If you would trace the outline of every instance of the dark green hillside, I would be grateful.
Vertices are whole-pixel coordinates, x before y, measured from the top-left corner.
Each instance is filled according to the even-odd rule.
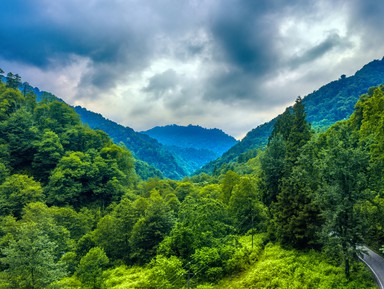
[[[83,123],[87,124],[92,128],[101,130],[105,132],[117,143],[121,142],[133,153],[136,158],[146,162],[161,171],[165,177],[173,179],[179,179],[185,176],[186,174],[185,170],[178,164],[174,156],[155,140],[147,135],[139,133],[128,127],[125,127],[103,117],[101,114],[95,113],[79,106],[74,109],[80,116]]]
[[[342,75],[339,79],[328,84],[322,87],[318,90],[306,96],[303,100],[307,115],[307,120],[311,123],[314,128],[326,128],[339,120],[348,119],[352,113],[355,105],[360,95],[366,93],[369,88],[372,87],[377,86],[384,83],[384,58],[381,60],[374,60],[366,65],[352,76],[348,77]]]
[[[352,114],[355,105],[360,95],[366,92],[371,87],[377,86],[384,83],[384,58],[381,60],[374,60],[366,65],[352,76],[348,77],[343,75],[337,80],[325,85],[302,99],[307,115],[307,121],[311,123],[313,129],[317,129],[324,130],[334,123],[340,120],[346,119]],[[251,150],[263,147],[267,142],[276,118],[268,122],[259,126],[248,133],[244,139],[228,151],[220,158],[208,164],[201,169],[202,172],[208,172],[212,173],[215,169],[219,169],[224,165],[230,168],[230,163],[240,160]]]

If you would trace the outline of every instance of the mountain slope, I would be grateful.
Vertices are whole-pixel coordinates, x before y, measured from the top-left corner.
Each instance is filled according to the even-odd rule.
[[[225,152],[237,142],[233,137],[226,134],[221,129],[209,129],[194,125],[182,126],[177,125],[162,126],[158,126],[143,132],[144,133],[156,139],[161,143],[168,146],[176,146],[184,148],[188,148],[205,149],[210,150],[219,155]]]
[[[178,163],[174,155],[171,153],[163,146],[154,139],[144,134],[139,133],[128,127],[125,127],[105,118],[100,114],[90,111],[77,105],[74,109],[80,116],[83,123],[88,124],[91,128],[103,130],[105,132],[117,143],[122,142],[133,154],[138,159],[146,162],[161,171],[165,177],[173,179],[179,179],[188,174]]]
[[[222,131],[218,129],[207,129],[200,126],[189,125],[187,126],[169,125],[160,127],[159,126],[143,132],[144,133],[156,139],[161,143],[166,146],[168,150],[172,152],[178,159],[188,173],[191,174],[204,165],[220,156],[237,142],[234,138],[226,134]]]
[[[361,94],[366,93],[370,87],[377,86],[384,83],[384,58],[381,60],[375,60],[367,64],[352,76],[348,77],[342,75],[340,79],[329,83],[303,98],[303,102],[307,115],[307,120],[311,123],[313,128],[322,130],[325,129],[337,121],[348,118],[352,114],[355,104]],[[231,162],[237,161],[250,151],[265,146],[272,131],[276,117],[274,119],[252,130],[237,144],[226,152],[218,159],[204,166],[200,171],[210,173],[224,165]]]

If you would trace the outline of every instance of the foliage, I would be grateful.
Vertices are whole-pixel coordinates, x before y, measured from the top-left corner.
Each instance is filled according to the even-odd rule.
[[[6,215],[11,214],[17,217],[20,217],[23,207],[29,203],[43,200],[43,190],[40,184],[31,178],[25,175],[14,174],[6,178],[4,182],[0,186],[0,215]]]
[[[256,263],[248,270],[234,279],[221,282],[215,288],[278,288],[321,288],[325,289],[330,288],[375,288],[369,277],[369,271],[360,265],[356,267],[352,275],[353,281],[348,280],[342,273],[342,269],[329,263],[323,255],[314,251],[307,253],[303,253],[292,250],[285,250],[276,245],[268,244],[260,260]]]
[[[350,119],[336,124],[324,132],[314,134],[305,119],[304,100],[298,99],[294,107],[287,109],[270,129],[271,137],[266,139],[264,150],[253,149],[238,156],[238,162],[216,167],[214,175],[203,173],[178,181],[161,178],[161,174],[143,162],[138,162],[123,145],[114,144],[107,134],[84,126],[71,108],[51,95],[41,94],[37,103],[31,89],[22,94],[0,82],[0,288],[184,288],[189,286],[195,288],[371,288],[372,280],[356,260],[360,244],[374,245],[376,250],[384,244],[384,221],[383,110],[384,98],[383,87],[373,88],[361,97]],[[145,180],[139,178],[135,170],[140,170]]]
[[[178,163],[173,154],[172,154],[163,146],[154,139],[144,134],[139,133],[128,127],[125,127],[105,118],[101,115],[87,110],[84,108],[78,106],[74,109],[80,116],[83,123],[87,124],[94,129],[99,129],[105,132],[117,143],[123,143],[133,154],[137,158],[145,162],[159,170],[165,177],[173,179],[179,179],[186,175],[186,173]]]
[[[97,289],[101,288],[102,280],[102,273],[108,264],[109,260],[104,251],[98,247],[95,247],[90,250],[80,261],[79,265],[75,273],[76,275],[82,283],[83,288]]]

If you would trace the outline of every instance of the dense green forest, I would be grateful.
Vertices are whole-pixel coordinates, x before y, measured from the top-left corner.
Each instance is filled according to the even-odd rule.
[[[331,82],[304,97],[303,100],[307,116],[306,120],[311,124],[313,129],[323,131],[338,121],[348,119],[354,110],[354,106],[358,100],[360,95],[366,93],[369,88],[380,85],[384,83],[384,58],[381,60],[375,60],[367,64],[353,75],[349,77],[343,75],[337,80]],[[222,157],[205,165],[199,172],[213,173],[233,169],[231,164],[242,163],[255,155],[257,149],[265,147],[277,118],[274,119],[253,129],[237,144],[224,153]]]
[[[128,127],[123,126],[105,118],[101,114],[95,113],[77,105],[74,109],[80,116],[82,122],[94,129],[99,129],[105,132],[113,139],[115,143],[123,143],[133,154],[141,162],[137,162],[138,166],[138,172],[143,178],[156,177],[163,177],[174,179],[180,179],[189,174],[183,166],[169,150],[154,139],[144,134],[139,133]],[[144,167],[144,162],[154,167],[150,170],[148,166]]]
[[[302,99],[298,98],[292,109],[288,109],[276,120],[265,149],[256,151],[231,169],[213,176],[204,173],[178,181],[166,179],[152,178],[144,181],[136,174],[133,155],[122,145],[114,144],[106,133],[84,126],[73,109],[64,103],[47,97],[37,102],[34,92],[17,90],[21,80],[8,73],[6,84],[0,84],[0,288],[34,289],[41,288],[201,288],[375,288],[370,272],[356,259],[361,243],[380,249],[384,242],[384,195],[384,130],[384,87],[372,88],[360,97],[350,118],[337,123],[324,132],[315,132],[307,122]]]

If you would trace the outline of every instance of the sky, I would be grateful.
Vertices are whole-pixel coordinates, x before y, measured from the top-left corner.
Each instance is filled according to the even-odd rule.
[[[366,63],[384,57],[384,0],[374,0],[186,0],[1,0],[0,5],[0,67],[6,72],[18,73],[24,81],[54,94],[72,105],[81,105],[125,126],[141,131],[158,125],[177,124],[182,125],[195,124],[210,128],[218,128],[239,139],[252,129],[283,112],[286,107],[293,104],[297,96],[304,96],[344,74],[352,75]]]

